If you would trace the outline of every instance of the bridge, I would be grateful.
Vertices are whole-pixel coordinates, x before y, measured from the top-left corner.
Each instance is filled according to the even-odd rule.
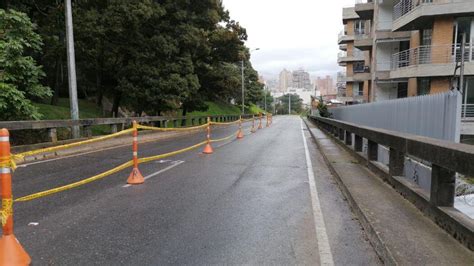
[[[277,116],[260,118],[229,116],[217,116],[212,118],[194,118],[186,122],[181,118],[142,118],[132,128],[126,129],[131,120],[59,121],[4,124],[0,126],[14,130],[38,128],[47,129],[51,143],[12,148],[12,161],[18,161],[16,166],[3,157],[2,168],[17,168],[12,174],[13,186],[13,210],[3,226],[4,236],[0,242],[0,264],[22,259],[5,252],[5,235],[14,234],[34,264],[84,265],[97,264],[117,265],[180,264],[263,264],[364,265],[397,264],[470,265],[474,264],[474,221],[453,208],[453,173],[473,174],[474,147],[383,130],[320,117]],[[401,178],[404,158],[408,153],[433,165],[432,188],[428,194]],[[55,129],[70,126],[86,127],[85,139],[58,141]],[[112,125],[112,137],[90,138],[90,125]],[[377,144],[390,148],[390,162],[388,166],[377,163]],[[136,185],[126,184],[135,166],[144,179]],[[6,175],[2,175],[2,203],[5,198]],[[367,152],[363,152],[363,143],[367,143]],[[139,135],[134,144],[133,132]]]

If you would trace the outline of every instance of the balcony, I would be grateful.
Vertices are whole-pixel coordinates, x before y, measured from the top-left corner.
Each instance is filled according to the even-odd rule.
[[[430,77],[443,76],[449,76],[453,75],[456,63],[461,60],[461,46],[459,43],[454,45],[423,46],[403,51],[392,55],[390,78]],[[466,44],[465,51],[465,75],[474,75],[474,47],[470,44]]]
[[[359,19],[359,17],[355,11],[355,9],[354,7],[350,7],[348,8],[343,8],[343,24],[345,25],[350,20],[355,20]]]
[[[352,76],[347,76],[346,72],[338,72],[337,75],[337,82],[340,83],[352,82],[354,81]]]
[[[362,19],[370,20],[373,19],[374,13],[374,1],[372,0],[356,0],[355,9],[354,9],[357,15]]]
[[[338,39],[338,44],[346,44],[354,41],[354,35],[347,35],[345,31],[341,31],[339,34]]]
[[[368,23],[369,27],[363,30],[355,32],[354,41],[354,46],[359,49],[362,50],[371,50],[373,45],[373,39],[371,35],[371,32],[370,23]]]
[[[402,31],[418,29],[423,29],[432,24],[434,17],[439,16],[470,16],[474,15],[474,6],[471,0],[400,0],[394,7],[393,14],[394,22],[392,28],[393,31]]]
[[[339,46],[339,50],[343,51],[347,51],[347,44],[340,44]]]
[[[352,54],[348,54],[347,52],[340,52],[338,55],[338,61],[339,65],[348,63],[349,62],[363,61],[365,60],[365,56],[363,52],[364,51],[353,51]]]

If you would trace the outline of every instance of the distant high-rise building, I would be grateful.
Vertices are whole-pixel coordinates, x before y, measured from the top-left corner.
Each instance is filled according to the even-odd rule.
[[[284,69],[280,72],[279,81],[279,89],[282,93],[283,92],[287,91],[288,88],[292,86],[292,73],[289,71],[285,69]]]
[[[311,90],[311,84],[310,77],[309,73],[301,69],[299,70],[297,70],[292,73],[292,87],[295,88],[300,88],[304,89]]]
[[[316,81],[315,81],[317,89],[319,90],[322,96],[332,95],[336,95],[337,93],[336,87],[335,87],[333,79],[331,76],[327,75],[325,78],[317,77]]]

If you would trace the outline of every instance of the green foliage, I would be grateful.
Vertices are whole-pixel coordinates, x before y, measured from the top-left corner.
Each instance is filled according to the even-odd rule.
[[[237,22],[232,20],[220,1],[212,0],[191,1],[187,0],[133,0],[82,0],[73,2],[73,8],[78,87],[80,97],[96,96],[99,106],[105,96],[113,99],[113,113],[121,106],[138,114],[157,115],[169,111],[181,110],[184,114],[195,111],[205,112],[207,108],[206,101],[223,102],[241,101],[241,59],[245,64],[246,104],[261,102],[263,96],[262,85],[257,83],[258,75],[249,62],[250,54],[244,43],[247,38],[246,30]],[[67,97],[67,77],[64,20],[64,0],[18,0],[10,3],[10,7],[26,12],[39,27],[39,31],[45,43],[43,47],[43,56],[37,56],[37,60],[43,65],[47,75],[46,83],[55,90],[51,103],[56,104],[59,97]]]
[[[43,119],[47,120],[62,119],[70,119],[69,98],[59,98],[57,104],[58,105],[54,105],[39,103],[34,103],[34,106],[38,108],[39,111],[42,115]],[[79,103],[80,118],[98,118],[103,117],[101,109],[97,105],[92,102],[85,100],[80,99],[78,103]]]
[[[31,119],[39,119],[41,116],[37,109],[32,105],[31,100],[44,98],[51,95],[48,87],[42,85],[40,81],[44,73],[30,54],[37,52],[41,49],[41,39],[39,35],[34,32],[35,27],[24,13],[11,10],[6,11],[0,8],[0,120]]]
[[[205,103],[208,107],[207,111],[194,111],[190,113],[188,113],[188,115],[193,116],[199,116],[218,115],[222,114],[227,115],[238,115],[241,113],[241,109],[237,106],[221,102],[210,102],[206,101]]]
[[[276,105],[276,109],[278,114],[288,114],[289,105],[289,101],[291,101],[291,113],[294,114],[299,114],[303,111],[302,104],[303,100],[300,98],[298,94],[291,94],[291,99],[289,99],[290,95],[290,94],[286,94],[278,98],[278,102]]]

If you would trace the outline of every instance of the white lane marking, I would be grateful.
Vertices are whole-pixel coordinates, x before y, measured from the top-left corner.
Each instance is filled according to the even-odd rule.
[[[301,119],[301,129],[305,151],[306,162],[309,181],[310,191],[312,203],[314,219],[315,223],[316,235],[318,245],[320,260],[320,265],[334,265],[331,249],[329,243],[323,215],[316,186],[313,168],[304,131],[303,121]]]
[[[156,172],[145,177],[143,178],[146,180],[153,177],[165,172],[172,169],[173,168],[185,162],[186,161],[177,160],[179,161],[173,161],[171,165],[163,169]],[[132,186],[128,184],[123,186],[125,188]]]

